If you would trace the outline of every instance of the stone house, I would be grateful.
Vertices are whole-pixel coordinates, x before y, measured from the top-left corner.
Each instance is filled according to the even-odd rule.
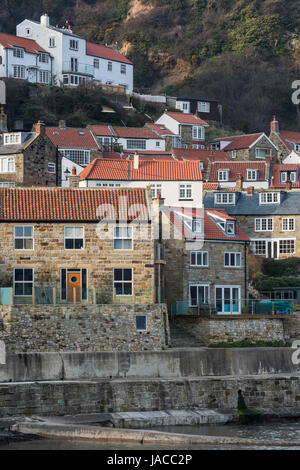
[[[283,163],[287,160],[287,163],[299,163],[300,158],[298,153],[300,150],[300,132],[288,131],[284,130],[280,130],[279,126],[279,122],[275,116],[273,116],[273,119],[270,124],[270,134],[269,139],[275,144],[278,149],[279,161]]]
[[[3,135],[3,143],[0,147],[0,186],[61,186],[61,164],[62,158],[56,147],[45,134],[45,125],[40,122],[37,123],[33,132],[15,132],[9,133],[5,132]]]
[[[101,158],[96,159],[79,174],[78,179],[79,187],[86,188],[97,187],[110,188],[108,187],[129,188],[146,187],[150,186],[152,197],[163,197],[166,205],[176,205],[202,207],[202,177],[200,161],[183,161],[156,159],[158,160],[144,160],[135,154],[133,160],[112,160]]]
[[[212,149],[224,150],[231,160],[244,160],[263,161],[269,156],[273,162],[277,162],[278,158],[278,148],[266,134],[262,132],[258,133],[216,138],[210,144]]]
[[[194,208],[162,207],[162,241],[165,251],[166,300],[170,312],[175,313],[183,309],[186,314],[195,315],[199,313],[216,314],[241,314],[248,295],[247,291],[248,273],[247,262],[249,238],[238,225],[235,218],[227,215],[224,210],[210,210]],[[171,237],[166,233],[170,229]]]
[[[164,114],[154,123],[156,124],[164,126],[174,134],[172,137],[172,147],[198,148],[205,148],[205,128],[210,125],[204,120],[195,115],[188,113],[165,111]]]
[[[255,189],[267,189],[269,186],[270,160],[270,156],[263,161],[213,161],[209,167],[209,172],[206,176],[206,181],[210,183],[218,183],[219,189],[234,188],[238,190],[246,189],[251,186]]]
[[[216,210],[223,209],[231,216],[236,218],[237,222],[243,231],[248,235],[251,242],[251,249],[254,254],[262,257],[278,259],[287,258],[293,256],[300,257],[300,247],[299,238],[297,232],[300,222],[300,192],[296,191],[275,190],[255,191],[250,186],[246,192],[234,191],[226,192],[226,190],[214,192],[207,192],[204,197],[203,202],[205,209],[212,209]]]

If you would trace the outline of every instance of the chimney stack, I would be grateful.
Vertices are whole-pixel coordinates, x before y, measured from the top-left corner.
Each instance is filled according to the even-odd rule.
[[[241,191],[242,191],[242,187],[243,177],[241,173],[237,173],[236,178],[236,190]]]
[[[65,129],[66,127],[66,121],[62,119],[60,120],[59,121],[58,127],[61,129]]]
[[[139,168],[139,156],[137,152],[135,152],[134,157],[134,170],[138,170]]]
[[[42,136],[45,136],[46,127],[44,123],[45,122],[43,122],[39,120],[35,127],[35,132],[38,134]]]
[[[278,134],[279,132],[279,123],[276,119],[276,117],[274,114],[273,119],[270,124],[270,131],[271,133],[275,133]]]
[[[254,192],[254,186],[251,186],[247,187],[247,194],[252,195]]]
[[[71,174],[68,178],[68,182],[69,188],[75,188],[79,187],[79,183],[80,179],[79,175],[77,175],[76,167],[74,165],[72,168]]]
[[[49,17],[45,12],[40,18],[40,24],[44,26],[49,27],[50,25],[50,21]]]

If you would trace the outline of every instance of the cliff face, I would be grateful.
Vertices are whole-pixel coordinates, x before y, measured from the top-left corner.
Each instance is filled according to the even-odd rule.
[[[266,129],[273,114],[277,114],[284,127],[297,128],[297,111],[291,100],[291,82],[300,78],[300,8],[298,0],[254,0],[250,3],[246,0],[65,0],[62,4],[61,0],[2,0],[5,6],[0,11],[0,24],[3,31],[14,33],[16,24],[26,18],[38,20],[42,12],[48,12],[52,24],[62,25],[68,18],[74,31],[92,41],[105,44],[118,44],[119,49],[135,62],[135,88],[141,91],[164,92],[197,95],[220,100],[223,104],[224,123],[247,132]]]

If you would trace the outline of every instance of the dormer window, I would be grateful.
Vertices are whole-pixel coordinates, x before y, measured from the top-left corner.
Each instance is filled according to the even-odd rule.
[[[12,133],[10,134],[4,134],[4,145],[15,144],[20,144],[21,142],[21,133]]]
[[[235,223],[235,221],[227,221],[226,224],[226,234],[230,236],[230,235],[232,236],[236,234]]]
[[[197,233],[202,233],[203,231],[203,219],[197,218],[193,218],[192,221],[192,232]]]
[[[225,169],[227,170],[218,170],[218,181],[229,181],[229,170]]]
[[[255,154],[256,158],[265,159],[267,155],[267,148],[256,148],[255,150]]]
[[[235,193],[215,193],[215,204],[222,204],[224,205],[229,204],[235,204],[235,197],[236,197]]]
[[[279,204],[280,202],[280,193],[276,192],[265,192],[259,194],[259,203],[262,204]]]
[[[49,55],[46,53],[40,53],[39,56],[39,62],[46,63],[50,62],[49,61]]]
[[[250,181],[255,181],[259,178],[257,178],[258,174],[258,171],[257,170],[247,169],[247,180]]]
[[[13,56],[19,58],[23,58],[24,56],[24,49],[19,47],[13,47]]]
[[[204,127],[200,126],[193,126],[192,131],[192,135],[194,140],[204,140]]]
[[[281,171],[280,174],[280,183],[285,183],[288,181],[292,182],[293,183],[297,182],[297,172],[295,171]]]
[[[283,183],[287,182],[287,172],[281,172],[280,175],[280,182]]]

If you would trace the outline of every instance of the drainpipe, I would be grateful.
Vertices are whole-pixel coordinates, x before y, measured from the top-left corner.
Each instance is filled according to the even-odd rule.
[[[8,78],[9,77],[8,74],[8,50],[6,47],[6,77]]]
[[[247,305],[248,297],[248,275],[247,277],[248,269],[248,252],[247,247],[249,244],[249,242],[245,242],[244,247],[244,283],[245,301],[245,306]]]

